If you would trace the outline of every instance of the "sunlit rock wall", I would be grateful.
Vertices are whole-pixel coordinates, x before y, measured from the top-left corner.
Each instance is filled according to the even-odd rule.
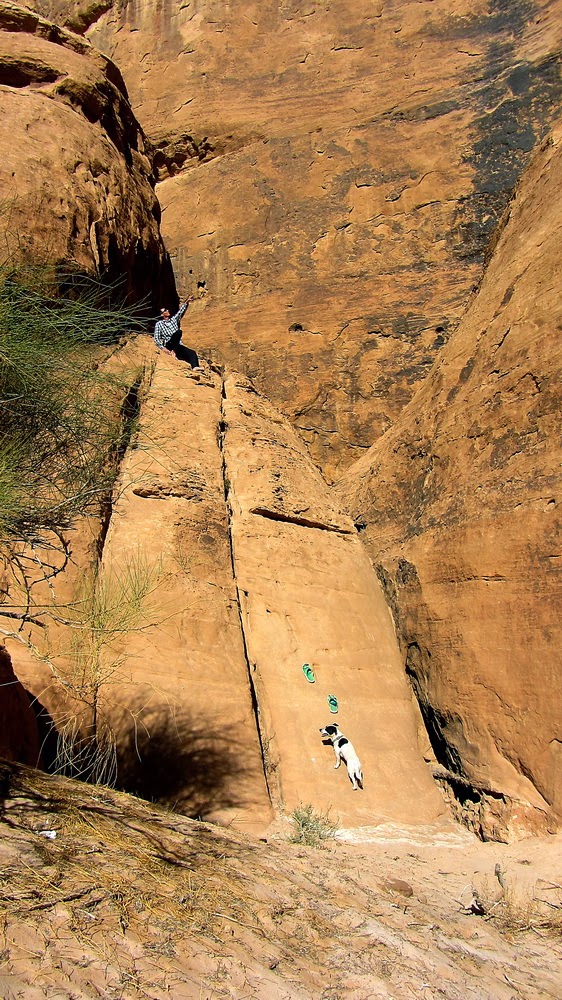
[[[394,610],[407,668],[424,712],[436,755],[449,774],[457,793],[477,828],[481,820],[461,779],[470,779],[491,801],[497,819],[483,819],[487,834],[557,824],[562,816],[560,664],[560,410],[562,309],[560,295],[562,208],[558,194],[562,180],[562,132],[558,126],[525,175],[477,297],[431,373],[393,429],[344,476],[339,486],[364,534]],[[502,795],[514,801],[503,809]]]
[[[116,66],[94,49],[87,41],[23,8],[4,0],[0,5],[0,140],[2,151],[0,166],[2,260],[17,256],[88,271],[120,284],[131,300],[173,291],[173,277],[159,233],[160,208],[155,195],[151,161],[147,155],[143,133],[131,110],[122,78]]]
[[[329,3],[193,0],[187,3],[139,1],[115,5],[92,26],[88,36],[120,65],[135,111],[155,149],[164,232],[181,290],[202,296],[191,334],[202,354],[213,353],[251,376],[302,432],[316,461],[331,475],[354,459],[392,425],[456,327],[483,269],[492,235],[531,150],[544,135],[561,95],[559,65],[562,31],[561,0],[432,0],[333,0]]]

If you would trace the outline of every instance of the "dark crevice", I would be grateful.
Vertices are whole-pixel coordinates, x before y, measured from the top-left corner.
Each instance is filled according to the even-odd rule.
[[[16,61],[5,56],[0,58],[0,85],[19,89],[32,85],[52,83],[61,78],[61,73],[56,69],[42,63],[38,59],[26,58],[20,58]]]
[[[262,507],[250,508],[250,513],[269,519],[276,521],[281,521],[294,524],[305,527],[328,531],[339,534],[346,535],[354,533],[349,529],[341,528],[334,525],[329,525],[323,522],[313,520],[270,510]]]
[[[446,732],[447,726],[452,720],[447,718],[430,703],[427,697],[427,676],[429,672],[428,660],[429,656],[427,649],[423,651],[416,641],[408,643],[406,657],[405,670],[418,703],[431,747],[437,761],[447,772],[462,778],[463,769],[461,757],[456,748],[447,738]]]
[[[519,813],[528,809],[528,805],[491,786],[488,782],[469,780],[444,768],[433,767],[433,776],[441,790],[455,820],[465,826],[483,841],[492,841],[509,843],[512,838],[512,822],[517,829]],[[548,829],[544,812],[537,808],[534,813],[536,829]]]
[[[115,444],[110,460],[114,470],[114,482],[117,477],[123,460],[135,432],[140,411],[140,391],[144,377],[144,371],[139,374],[134,383],[130,386],[121,406],[121,432],[119,438]],[[100,512],[100,530],[96,542],[96,551],[98,563],[101,561],[113,510],[113,490],[109,490],[102,501]]]
[[[224,412],[224,401],[226,397],[225,381],[223,376],[222,381],[221,406],[221,415],[218,427],[218,443],[221,454],[225,504],[228,518],[228,538],[232,576],[235,589],[238,615],[244,655],[249,683],[252,707],[259,744],[264,778],[269,800],[273,806],[273,799],[266,766],[266,748],[261,728],[259,704],[251,667],[247,645],[241,601],[241,596],[237,581],[232,533],[232,513],[229,498],[231,486],[227,473],[224,446],[224,436],[228,425]]]
[[[484,794],[500,801],[505,801],[505,794],[491,786],[490,782],[477,782],[470,780],[459,774],[438,765],[432,768],[434,778],[439,782],[445,782],[453,792],[458,802],[463,805],[469,802],[479,802]]]
[[[159,181],[174,176],[195,162],[201,163],[213,158],[215,151],[215,147],[206,136],[198,138],[190,134],[182,134],[170,139],[163,139],[152,147],[152,161],[154,170]]]

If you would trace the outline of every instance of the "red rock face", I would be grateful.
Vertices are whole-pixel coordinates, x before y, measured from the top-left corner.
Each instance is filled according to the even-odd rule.
[[[1,220],[5,253],[39,257],[52,263],[58,261],[104,275],[111,280],[123,280],[131,299],[171,286],[168,263],[159,233],[159,207],[153,190],[152,167],[145,151],[143,134],[131,111],[119,70],[84,40],[10,2],[0,3],[0,140],[2,148],[0,179],[3,200]]]
[[[4,646],[0,646],[0,685],[1,689],[0,706],[0,757],[35,767],[40,766],[41,753],[36,719],[24,688],[14,673],[11,659]]]
[[[263,745],[268,747],[270,790],[278,812],[287,815],[306,802],[322,813],[335,808],[342,827],[375,826],[383,822],[418,824],[434,822],[444,813],[444,803],[419,752],[411,693],[404,674],[399,649],[382,590],[351,520],[339,510],[330,491],[289,423],[243,378],[230,376],[223,386],[223,440],[235,577],[250,674],[255,690]],[[363,790],[355,792],[343,768],[334,771],[332,746],[323,746],[319,730],[334,721],[354,745],[364,772]],[[303,676],[303,663],[313,668],[313,683]],[[330,714],[329,696],[337,699],[337,714]]]
[[[194,336],[203,355],[211,353],[246,373],[290,418],[329,477],[350,463],[392,425],[454,329],[481,274],[491,236],[531,150],[545,132],[561,92],[556,60],[560,51],[562,14],[561,0],[540,3],[439,0],[435,2],[343,0],[322,4],[244,0],[230,6],[216,0],[167,7],[146,1],[114,6],[91,28],[91,40],[119,63],[136,113],[156,150],[165,237],[182,290],[202,293]]]
[[[560,180],[559,131],[528,167],[549,128],[561,95],[562,0],[387,2],[349,0],[308,6],[291,2],[162,4],[145,1],[108,8],[89,35],[121,68],[158,171],[163,230],[181,290],[199,295],[185,325],[190,346],[249,375],[297,429],[328,478],[343,474],[338,489],[359,528],[393,609],[405,667],[419,700],[443,781],[459,814],[483,836],[507,839],[527,829],[553,829],[562,817],[560,704],[556,687],[557,621],[559,377]],[[285,734],[285,667],[278,677],[278,643],[302,659],[316,634],[298,600],[290,559],[307,550],[311,530],[330,536],[312,555],[337,578],[342,536],[340,505],[322,500],[323,522],[293,516],[303,491],[307,508],[318,484],[309,467],[298,484],[267,443],[256,477],[246,475],[260,449],[258,405],[245,404],[223,441],[231,488],[231,533],[234,581],[229,576],[224,497],[213,486],[221,516],[209,513],[190,480],[175,481],[182,461],[196,462],[200,439],[214,452],[219,389],[208,367],[202,384],[184,391],[175,375],[169,394],[162,383],[144,413],[181,412],[194,437],[177,434],[182,453],[172,469],[164,462],[157,493],[132,493],[107,538],[118,553],[129,551],[141,525],[146,547],[164,548],[171,565],[187,547],[197,560],[170,587],[169,601],[181,604],[190,585],[204,625],[181,609],[191,649],[170,637],[156,677],[168,701],[166,667],[172,662],[171,687],[193,692],[197,711],[217,730],[227,703],[235,703],[240,736],[252,744],[250,770],[235,791],[245,822],[262,823],[270,811],[258,753],[278,743],[278,803],[298,801],[298,769]],[[129,269],[134,288],[158,287],[161,275],[150,167],[115,67],[77,38],[5,3],[6,53],[1,68],[9,141],[15,120],[27,123],[18,144],[8,141],[6,163],[29,203],[14,203],[15,232],[74,256],[83,267]],[[390,772],[367,807],[381,816],[404,818],[410,803],[396,794]],[[297,704],[302,741],[314,766],[308,775],[320,805],[327,801],[308,739],[307,689]],[[60,19],[83,30],[106,4],[95,7],[57,2]],[[347,633],[334,627],[319,585],[315,598],[332,650],[348,654]],[[257,734],[244,671],[251,656],[265,724]],[[361,611],[351,671],[368,673],[361,630],[374,623]],[[378,693],[367,685],[361,709],[352,718],[362,731]],[[221,673],[225,634],[236,680],[231,692]],[[200,680],[202,663],[213,677],[212,711]],[[372,580],[359,590],[361,608],[376,605]],[[244,384],[235,381],[223,397],[223,416]],[[201,390],[215,393],[206,413],[192,399]],[[410,748],[412,724],[401,689],[400,706]],[[155,667],[143,661],[132,683],[144,683]],[[231,819],[231,804],[217,803],[209,815]],[[259,490],[272,471],[279,473],[265,502]],[[237,592],[244,643],[232,611],[234,586]],[[206,588],[223,579],[224,592],[209,602]],[[368,745],[374,774],[386,754]],[[354,803],[349,824],[367,821]],[[352,590],[350,561],[341,587]],[[424,816],[437,812],[431,796]]]
[[[476,299],[429,376],[394,427],[343,479],[339,489],[349,497],[355,518],[367,525],[365,536],[395,609],[408,670],[420,699],[438,760],[450,771],[495,794],[497,812],[502,793],[513,800],[507,829],[558,822],[562,814],[560,698],[556,679],[559,659],[560,455],[559,422],[562,312],[559,289],[562,210],[558,193],[562,180],[561,129],[557,128],[526,173]]]
[[[28,653],[18,658],[18,668],[64,735],[68,718],[77,718],[97,751],[108,725],[117,739],[118,786],[190,814],[256,833],[305,803],[324,813],[332,808],[345,829],[391,823],[426,824],[443,820],[446,807],[418,748],[414,708],[391,618],[379,582],[357,533],[287,420],[240,375],[223,379],[206,365],[199,373],[145,342],[146,377],[140,392],[142,403],[136,445],[127,451],[97,551],[96,580],[115,604],[115,580],[142,561],[151,573],[151,592],[137,627],[125,624],[105,640],[97,656],[88,658],[88,625],[72,649],[63,627],[51,621],[31,632],[34,644],[49,649],[51,668]],[[354,791],[345,769],[334,770],[333,749],[323,745],[319,730],[333,720],[355,745],[363,766],[364,788]],[[69,565],[50,582],[59,602],[76,606],[81,591],[76,585],[77,566],[88,576],[84,524],[81,531],[68,533]],[[315,671],[313,683],[302,672],[305,662]],[[337,698],[338,714],[331,713],[328,696]]]

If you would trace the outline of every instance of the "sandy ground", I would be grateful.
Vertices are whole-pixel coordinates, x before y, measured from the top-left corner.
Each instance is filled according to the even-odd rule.
[[[0,764],[4,801],[0,847],[0,997],[5,998],[150,998],[264,1000],[359,1000],[421,998],[428,1000],[541,1000],[562,997],[562,838],[530,839],[511,845],[479,842],[463,829],[452,825],[410,828],[390,826],[339,834],[319,848],[286,841],[288,825],[259,841],[210,825],[191,821],[122,795]]]

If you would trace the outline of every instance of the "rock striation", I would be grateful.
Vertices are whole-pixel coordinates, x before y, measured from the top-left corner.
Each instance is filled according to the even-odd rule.
[[[526,828],[552,828],[562,817],[560,698],[558,685],[560,584],[560,449],[559,418],[562,314],[559,291],[562,209],[558,195],[562,178],[562,130],[559,125],[542,147],[522,180],[477,296],[431,372],[396,424],[341,480],[339,487],[363,533],[394,610],[407,669],[419,699],[436,756],[469,822],[489,836],[507,837]]]
[[[328,477],[335,476],[392,425],[456,327],[488,260],[492,235],[532,149],[545,136],[561,95],[560,72],[562,5],[559,0],[497,2],[488,0],[337,0],[328,4],[246,0],[230,5],[211,0],[182,4],[142,1],[114,5],[92,25],[88,37],[120,65],[136,112],[154,148],[165,237],[181,290],[200,293],[196,346],[247,375],[292,420]]]
[[[0,185],[2,192],[2,228],[5,238],[4,253],[58,263],[101,275],[111,282],[120,280],[132,300],[174,285],[159,229],[160,209],[154,190],[154,179],[142,132],[131,110],[122,78],[117,67],[93,48],[89,42],[26,8],[4,0],[0,5],[0,141],[3,152],[0,168]]]

